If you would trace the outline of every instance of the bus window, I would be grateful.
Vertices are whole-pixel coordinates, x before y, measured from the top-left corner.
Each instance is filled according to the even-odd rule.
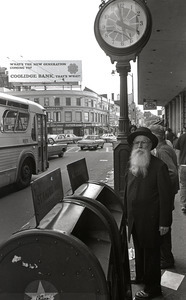
[[[14,111],[10,110],[11,111],[6,110],[3,115],[3,131],[7,132],[18,131],[24,131],[27,129],[28,125],[29,117],[28,113]]]
[[[16,111],[12,111],[12,110],[10,111],[6,110],[3,115],[3,131],[10,131],[10,132],[14,131],[17,117],[18,112]]]
[[[19,112],[16,125],[16,131],[25,131],[27,129],[28,125],[29,117],[28,113],[20,112]]]

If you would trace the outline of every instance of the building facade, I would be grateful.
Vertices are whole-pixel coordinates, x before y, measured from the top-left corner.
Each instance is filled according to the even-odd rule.
[[[118,125],[118,107],[113,103],[115,102],[105,97],[108,95],[99,95],[93,91],[87,88],[81,90],[49,89],[38,90],[29,89],[24,87],[20,90],[9,91],[10,94],[30,100],[40,104],[46,109],[47,117],[47,125],[49,134],[70,133],[74,133],[75,135],[82,136],[88,134],[101,134],[105,132],[115,132]]]

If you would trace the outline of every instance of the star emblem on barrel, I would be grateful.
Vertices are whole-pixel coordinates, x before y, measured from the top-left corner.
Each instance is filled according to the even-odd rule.
[[[45,281],[33,281],[35,282],[31,282],[27,287],[25,291],[25,295],[24,300],[57,300],[58,298],[54,297],[58,295],[58,293],[54,286],[50,283]]]

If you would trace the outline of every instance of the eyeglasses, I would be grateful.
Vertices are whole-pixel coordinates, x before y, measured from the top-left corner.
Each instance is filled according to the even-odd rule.
[[[132,145],[139,146],[141,143],[142,147],[143,145],[147,145],[151,142],[147,141],[137,141],[132,143],[134,144]]]

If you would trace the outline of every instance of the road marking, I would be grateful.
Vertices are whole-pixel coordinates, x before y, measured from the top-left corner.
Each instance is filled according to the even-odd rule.
[[[180,274],[174,273],[169,271],[165,271],[162,276],[161,279],[161,285],[168,288],[175,290],[177,290],[179,287],[185,276]]]
[[[99,161],[105,162],[109,161],[107,160],[102,159]]]
[[[67,149],[65,153],[69,153],[69,154],[82,151],[79,147],[69,147],[71,148]],[[112,153],[113,152],[112,148],[107,147],[106,149],[105,147],[105,152]],[[88,150],[84,150],[84,152],[91,152],[89,151],[94,152],[100,152],[101,149],[98,149],[94,151],[87,149]]]
[[[76,151],[77,149],[77,147],[71,147],[65,151],[68,152],[73,152],[75,148]],[[79,148],[78,149],[79,151]]]

